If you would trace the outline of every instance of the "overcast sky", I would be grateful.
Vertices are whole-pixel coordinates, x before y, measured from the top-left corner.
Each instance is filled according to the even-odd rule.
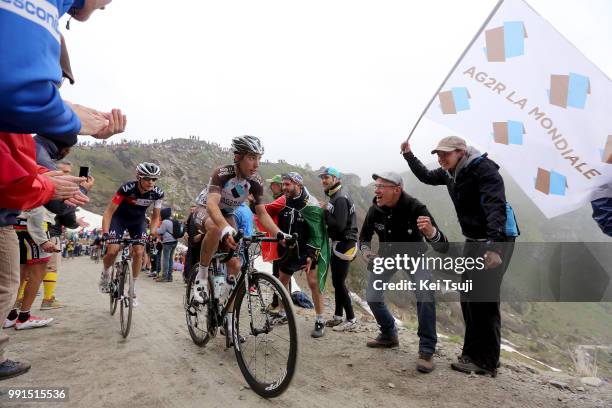
[[[114,0],[105,10],[96,12],[87,23],[71,22],[71,30],[64,30],[77,83],[61,89],[66,99],[102,110],[119,107],[129,116],[125,138],[146,140],[194,135],[228,146],[233,135],[252,134],[262,138],[266,149],[265,158],[303,164],[335,166],[342,171],[360,174],[363,183],[372,171],[406,169],[398,147],[447,73],[498,1],[494,0],[438,1],[280,0],[200,1]],[[612,0],[532,0],[528,3],[611,78]],[[414,149],[422,156],[445,133],[427,123],[412,138]]]

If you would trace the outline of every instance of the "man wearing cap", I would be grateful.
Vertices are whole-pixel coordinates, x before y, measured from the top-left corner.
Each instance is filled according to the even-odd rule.
[[[466,328],[462,353],[458,362],[452,364],[453,369],[466,373],[496,375],[499,361],[501,342],[501,320],[499,295],[502,279],[511,259],[515,237],[506,230],[507,210],[504,182],[498,170],[499,166],[472,146],[467,146],[465,140],[456,136],[450,136],[442,139],[431,153],[437,155],[440,168],[429,171],[412,152],[407,140],[400,145],[402,153],[412,171],[419,180],[429,185],[446,185],[456,210],[458,220],[467,243],[464,248],[463,257],[484,257],[485,270],[466,271],[462,276],[462,280],[472,280],[475,288],[469,293],[461,292],[461,306]]]
[[[282,196],[283,192],[282,191],[282,178],[280,174],[279,175],[275,175],[271,178],[265,180],[269,185],[274,201],[275,200]]]
[[[396,271],[395,269],[385,271],[381,274],[374,272],[373,265],[377,257],[388,258],[406,254],[413,257],[419,257],[426,252],[428,242],[436,251],[445,252],[448,248],[447,239],[437,226],[426,206],[403,190],[403,181],[399,174],[391,172],[375,174],[371,177],[375,180],[375,197],[362,226],[359,238],[359,245],[363,256],[368,263],[368,269],[371,271],[367,290],[368,304],[380,328],[380,333],[377,338],[367,342],[367,347],[386,348],[398,346],[399,342],[394,318],[384,303],[384,293],[376,284],[377,280],[388,281]],[[425,374],[434,370],[433,356],[437,343],[435,302],[434,291],[421,289],[419,282],[432,279],[428,270],[420,268],[410,272],[409,278],[417,283],[416,288],[419,346],[419,356],[417,362],[417,370]],[[379,245],[378,253],[372,252],[371,241],[375,232],[378,237]]]
[[[326,322],[326,327],[333,327],[333,331],[349,331],[355,329],[357,325],[348,288],[346,284],[350,263],[357,254],[357,247],[358,233],[355,207],[349,192],[341,183],[341,173],[333,167],[326,167],[319,175],[325,194],[330,199],[328,203],[322,203],[328,234],[332,241],[330,263],[333,284],[335,291],[335,310],[333,318]],[[343,310],[346,314],[346,319],[343,323]]]
[[[282,192],[282,176],[278,174],[269,179],[264,180],[268,183],[274,200],[272,202],[265,205],[266,210],[271,217],[274,223],[278,226],[278,214],[285,205],[286,199]],[[261,252],[263,261],[268,262],[272,262],[272,268],[273,276],[279,278],[278,252],[277,248],[278,244],[274,242],[263,242],[261,245]],[[278,297],[275,293],[270,307],[274,310],[278,308]],[[257,215],[254,218],[257,228],[261,231],[265,231],[264,227],[259,221]]]
[[[315,197],[310,194],[304,185],[302,176],[296,172],[291,172],[282,176],[283,193],[286,199],[285,205],[278,213],[278,226],[281,231],[287,234],[298,234],[297,247],[292,249],[279,245],[277,250],[281,259],[286,251],[292,251],[286,260],[279,264],[281,282],[288,288],[291,277],[294,273],[302,270],[306,271],[308,283],[312,294],[316,314],[315,327],[311,334],[315,339],[324,336],[325,323],[323,313],[323,293],[329,260],[329,246],[323,211]]]

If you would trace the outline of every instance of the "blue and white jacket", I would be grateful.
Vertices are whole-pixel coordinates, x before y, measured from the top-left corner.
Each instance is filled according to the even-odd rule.
[[[77,142],[76,136],[81,127],[81,122],[73,110],[62,101],[58,88],[62,75],[60,64],[60,42],[59,19],[72,7],[82,7],[85,0],[0,0],[0,132],[19,133],[39,133],[52,139]]]

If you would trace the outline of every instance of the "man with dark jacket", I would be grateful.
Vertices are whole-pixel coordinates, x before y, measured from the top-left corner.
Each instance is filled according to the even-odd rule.
[[[330,264],[333,285],[335,290],[335,310],[333,318],[326,322],[326,327],[333,327],[333,331],[347,331],[354,330],[358,325],[355,317],[349,292],[346,284],[350,263],[357,254],[357,245],[358,233],[355,207],[349,192],[342,184],[340,171],[332,167],[327,167],[319,175],[325,193],[330,202],[320,204],[324,210],[325,220],[329,237],[332,241]],[[346,314],[346,321],[342,321],[343,310]]]
[[[448,242],[424,204],[409,195],[403,189],[403,180],[399,174],[391,172],[372,174],[375,181],[375,197],[362,226],[359,238],[359,245],[363,256],[368,261],[370,270],[368,288],[368,304],[379,325],[381,332],[376,339],[367,342],[367,347],[386,348],[398,346],[399,342],[394,318],[385,304],[383,294],[375,285],[376,280],[388,281],[397,270],[389,270],[381,274],[375,274],[373,269],[374,257],[393,257],[399,254],[406,254],[412,257],[419,257],[427,251],[427,243],[431,244],[434,249],[440,252],[448,251]],[[417,283],[416,289],[419,345],[419,357],[417,361],[417,370],[426,374],[434,370],[433,356],[437,342],[435,300],[433,290],[423,290],[419,283],[431,279],[431,275],[425,268],[410,271],[410,279]],[[379,245],[378,253],[372,252],[371,241],[375,232],[378,237]]]
[[[451,365],[453,369],[466,373],[496,375],[499,361],[501,342],[501,320],[499,296],[502,279],[512,256],[515,237],[506,235],[507,207],[503,180],[498,170],[499,166],[475,148],[467,145],[464,139],[453,135],[442,139],[432,153],[437,155],[440,168],[433,170],[428,170],[411,151],[409,142],[402,143],[401,150],[412,171],[419,180],[429,185],[446,185],[454,205],[462,232],[466,239],[463,256],[473,258],[484,257],[485,270],[468,271],[462,275],[463,281],[472,280],[475,288],[469,293],[461,292],[461,306],[466,328],[462,353],[458,362]]]
[[[282,245],[278,246],[278,256],[282,258],[287,251],[291,251],[283,262],[279,262],[280,280],[287,289],[289,284],[292,274],[305,269],[308,283],[312,294],[316,314],[314,330],[310,333],[312,337],[319,338],[324,335],[325,323],[323,315],[323,290],[326,276],[328,259],[327,249],[328,239],[324,224],[323,213],[315,197],[310,194],[304,185],[302,176],[294,171],[282,176],[283,190],[286,199],[284,206],[273,207],[269,206],[265,209],[272,218],[278,217],[278,228],[285,234],[298,234],[296,248],[290,249]]]

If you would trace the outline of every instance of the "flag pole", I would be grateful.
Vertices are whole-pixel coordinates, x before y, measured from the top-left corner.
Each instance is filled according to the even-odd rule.
[[[409,141],[420,122],[431,105],[449,78],[455,70],[468,51],[472,46],[483,31],[504,1],[505,0],[499,0],[496,5],[473,38],[458,59],[441,84],[428,103],[416,122],[409,134],[406,141]]]

